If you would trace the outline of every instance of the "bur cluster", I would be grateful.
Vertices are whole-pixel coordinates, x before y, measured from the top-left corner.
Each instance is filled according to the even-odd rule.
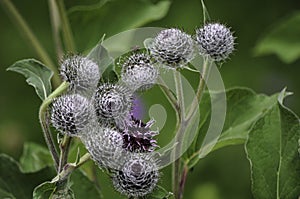
[[[81,55],[68,55],[61,63],[60,73],[63,80],[69,83],[69,89],[65,94],[53,100],[50,112],[50,121],[52,125],[59,133],[79,138],[85,146],[92,158],[99,167],[109,171],[115,189],[128,197],[142,197],[152,192],[155,188],[159,179],[158,163],[152,155],[158,145],[156,138],[160,131],[153,130],[154,119],[145,122],[133,115],[133,102],[135,94],[147,91],[158,82],[160,68],[175,70],[184,69],[197,53],[214,61],[223,61],[227,59],[234,49],[234,38],[229,28],[217,23],[209,23],[196,30],[196,34],[192,36],[177,28],[166,29],[159,32],[151,41],[144,51],[134,51],[121,57],[123,61],[120,65],[120,79],[119,83],[106,82],[101,78],[99,67],[95,61]]]

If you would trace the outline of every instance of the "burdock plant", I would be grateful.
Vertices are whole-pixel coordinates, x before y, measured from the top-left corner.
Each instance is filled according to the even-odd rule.
[[[2,0],[1,3],[22,30],[41,60],[27,59],[16,62],[8,70],[19,72],[27,78],[27,82],[34,87],[42,102],[39,111],[39,119],[48,149],[35,146],[27,147],[19,165],[8,156],[0,156],[0,195],[4,198],[52,198],[104,198],[126,197],[132,199],[145,199],[184,198],[184,190],[189,172],[195,169],[195,165],[213,151],[231,145],[244,144],[251,168],[253,194],[255,198],[298,198],[300,191],[300,160],[298,152],[300,133],[299,117],[283,105],[283,100],[290,93],[285,90],[272,96],[260,95],[247,88],[237,88],[225,90],[217,65],[224,64],[235,49],[235,37],[229,27],[219,23],[212,23],[202,0],[203,20],[201,26],[191,33],[179,28],[136,29],[127,31],[106,40],[105,37],[89,52],[90,47],[81,48],[82,54],[77,54],[77,50],[63,1],[49,1],[52,24],[57,56],[57,64],[55,64],[36,38],[26,23],[9,0]],[[166,122],[164,127],[164,112],[154,111],[154,118],[144,115],[137,117],[132,110],[140,110],[133,102],[135,95],[143,100],[143,109],[147,109],[151,103],[168,104]],[[78,45],[90,44],[97,32],[90,32],[78,41]],[[82,9],[86,12],[92,12],[93,7],[85,5],[70,10],[70,15]],[[143,1],[138,4],[153,5],[149,11],[155,10],[154,14],[162,9],[160,1],[155,5]],[[94,15],[75,17],[76,28],[80,21],[85,21],[97,14],[93,11]],[[80,29],[97,31],[97,27],[89,28],[88,22]],[[172,168],[171,177],[164,173],[163,167]],[[172,190],[166,191],[166,183],[172,183]],[[119,66],[115,66],[115,60],[122,60]],[[109,194],[102,194],[107,188],[111,189]],[[103,179],[108,179],[110,183],[102,183]],[[111,23],[114,27],[118,27],[118,23]],[[140,24],[135,21],[128,25]],[[134,49],[138,43],[139,50]],[[92,164],[86,164],[90,159]]]

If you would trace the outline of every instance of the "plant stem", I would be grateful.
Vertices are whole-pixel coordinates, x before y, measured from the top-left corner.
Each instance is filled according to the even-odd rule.
[[[51,22],[52,31],[54,42],[57,58],[58,64],[63,55],[63,51],[61,39],[60,34],[60,29],[61,25],[58,8],[56,3],[55,0],[48,0],[49,10]]]
[[[177,120],[178,121],[176,131],[176,141],[177,145],[174,151],[174,157],[177,157],[181,153],[182,147],[182,139],[183,141],[185,131],[191,120],[197,111],[197,107],[199,104],[205,88],[205,83],[207,79],[209,72],[209,67],[210,62],[206,58],[204,61],[202,73],[201,73],[197,90],[194,98],[188,112],[187,116],[185,116],[184,102],[184,98],[180,73],[176,71],[178,73],[174,73],[175,84],[176,88],[177,102],[179,104],[179,108]],[[188,168],[185,163],[185,165],[180,176],[181,170],[181,158],[179,157],[173,164],[172,175],[173,181],[173,191],[176,199],[180,199],[183,197],[183,193],[185,184],[186,177],[188,172]]]
[[[186,128],[186,123],[184,122],[185,114],[184,96],[182,86],[181,74],[177,71],[174,71],[174,79],[175,83],[177,100],[177,104],[179,105],[177,111],[177,125],[176,130],[175,141],[177,144],[174,150],[174,152],[173,156],[178,159],[176,159],[173,163],[172,170],[173,193],[174,191],[175,196],[178,195],[179,188],[178,190],[180,174],[181,159],[180,157],[178,158],[176,157],[178,157],[181,152],[183,136]]]
[[[179,105],[176,100],[176,99],[173,94],[168,88],[168,87],[165,83],[161,77],[159,77],[158,80],[159,85],[160,89],[161,89],[168,100],[172,106],[175,111],[178,111],[179,109]]]
[[[66,135],[65,135],[62,142],[60,144],[60,156],[59,163],[58,172],[61,172],[63,167],[67,164],[68,156],[69,152],[69,148],[71,143],[72,138]]]
[[[47,120],[48,117],[47,116],[48,110],[47,112],[48,107],[52,102],[52,100],[63,92],[68,88],[68,84],[67,82],[63,82],[60,86],[45,99],[40,107],[39,112],[39,119],[43,132],[46,143],[53,159],[56,170],[58,171],[59,163],[59,158],[57,150],[55,146],[51,132],[49,127],[49,123]]]
[[[90,160],[90,155],[91,154],[87,153],[82,156],[77,164],[73,163],[69,163],[64,166],[62,170],[52,181],[53,182],[58,182],[56,181],[62,182],[60,181],[65,181],[68,177],[74,170],[78,168],[84,164],[89,160]]]
[[[44,49],[26,22],[15,7],[10,0],[1,0],[0,3],[11,19],[19,30],[20,32],[28,42],[29,45],[33,48],[35,52],[44,64],[50,69],[54,72],[53,81],[55,87],[60,84],[61,81],[58,74],[58,71],[55,65],[48,54]]]
[[[63,36],[65,46],[67,51],[74,52],[75,52],[75,48],[76,49],[74,41],[73,36],[69,22],[66,12],[63,0],[56,0],[56,3],[58,8],[59,14],[61,21],[61,25]]]
[[[207,80],[209,74],[209,70],[211,62],[207,60],[209,59],[207,58],[204,59],[202,74],[201,72],[200,77],[200,78],[198,86],[196,93],[196,95],[194,98],[187,114],[186,120],[187,122],[190,121],[190,120],[197,111],[195,110],[199,110],[196,108],[198,107],[201,100],[201,98],[205,89],[205,83]]]
[[[210,17],[205,5],[204,0],[201,0],[202,9],[203,13],[203,24],[205,24],[207,20],[210,20]]]
[[[182,81],[180,72],[176,71],[174,71],[174,77],[176,89],[177,103],[179,106],[179,111],[180,109],[179,116],[179,121],[182,122],[185,116],[185,111],[184,100],[184,96],[182,86]]]
[[[184,165],[183,171],[181,175],[181,179],[179,184],[178,197],[177,195],[178,199],[182,199],[183,197],[184,189],[187,176],[189,169],[187,165]]]

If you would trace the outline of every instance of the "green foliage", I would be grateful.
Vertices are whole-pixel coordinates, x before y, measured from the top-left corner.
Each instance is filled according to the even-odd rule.
[[[238,144],[243,144],[246,140],[249,132],[254,122],[258,120],[261,116],[277,102],[277,94],[269,96],[262,94],[258,94],[249,89],[246,88],[242,89],[232,89],[227,91],[227,110],[225,124],[221,135],[214,149],[215,150],[226,146]]]
[[[72,174],[70,180],[71,184],[71,188],[73,191],[76,199],[77,198],[79,199],[84,198],[102,198],[102,196],[100,191],[96,184],[90,180],[88,178],[84,172],[80,170],[75,170]]]
[[[67,189],[63,190],[65,195],[66,193],[70,198],[74,193],[74,198],[102,198],[101,192],[100,191],[98,187],[91,181],[88,178],[83,171],[79,170],[75,170],[72,174],[70,178],[70,188],[67,187]],[[58,193],[62,193],[62,191],[57,191],[57,186],[56,182],[51,182],[47,181],[49,182],[45,182],[40,185],[36,187],[33,193],[33,197],[34,199],[38,199],[49,198],[50,195],[57,195]],[[72,194],[69,193],[71,192]],[[68,196],[63,196],[66,197]]]
[[[91,48],[94,44],[98,42],[99,35],[107,34],[110,35],[114,34],[130,29],[139,27],[149,22],[160,19],[166,15],[169,9],[170,5],[170,1],[159,1],[158,3],[154,4],[147,0],[139,0],[123,1],[118,0],[114,1],[100,1],[96,4],[81,6],[76,6],[72,7],[69,11],[69,16],[71,24],[73,28],[75,39],[79,50],[82,51]]]
[[[24,144],[24,146],[23,153],[20,159],[20,165],[22,172],[27,173],[36,172],[48,166],[52,166],[53,165],[53,161],[51,156],[48,150],[44,147],[35,143],[29,142],[28,142]]]
[[[274,106],[277,102],[277,94],[271,96],[267,96],[262,94],[257,94],[253,91],[249,89],[245,88],[228,89],[226,93],[227,103],[226,118],[224,126],[222,133],[212,151],[231,145],[243,144],[247,139],[248,134],[252,126],[259,118],[263,116],[266,111]],[[198,138],[194,141],[193,145],[189,148],[185,157],[187,161],[190,168],[191,168],[202,158],[196,153],[200,153],[203,138],[210,122],[210,117],[209,113],[210,111],[209,94],[205,93],[201,102],[200,106],[201,114],[205,114],[207,115],[202,117]],[[218,93],[212,93],[212,97],[213,96],[217,97]]]
[[[20,168],[17,162],[11,158],[6,155],[2,154],[0,156],[0,185],[1,189],[0,194],[5,195],[3,194],[15,196],[15,198],[30,199],[32,198],[32,192],[34,188],[39,184],[50,179],[55,175],[53,169],[49,168],[45,168],[37,172],[33,173],[23,173]]]
[[[94,47],[87,56],[89,58],[97,62],[97,64],[98,64],[101,76],[101,80],[99,81],[106,82],[117,82],[118,80],[118,76],[115,71],[115,68],[113,64],[113,58],[109,55],[107,50],[103,46],[101,40],[101,42]],[[103,36],[102,40],[105,38]]]
[[[298,140],[300,136],[300,127],[299,118],[292,112],[283,106],[280,101],[267,111],[265,112],[264,116],[257,121],[249,134],[249,137],[246,146],[249,162],[250,160],[252,175],[252,188],[253,194],[256,199],[263,199],[267,198],[272,199],[293,199],[298,198],[300,191],[300,183],[299,179],[300,173],[300,160],[298,152]]]
[[[34,59],[25,59],[16,62],[8,68],[6,69],[9,71],[13,71],[21,74],[25,76],[26,77],[26,81],[27,83],[35,88],[37,94],[41,99],[42,100],[46,99],[49,94],[50,94],[52,90],[50,81],[52,76],[53,76],[53,72],[40,62]]]
[[[296,60],[300,57],[300,42],[299,38],[300,32],[300,12],[296,12],[291,14],[282,20],[274,24],[272,29],[267,33],[255,47],[255,54],[258,55],[270,54],[275,53],[280,59],[286,63],[291,63]]]
[[[34,189],[33,194],[33,199],[40,199],[49,198],[52,193],[55,189],[56,187],[55,183],[47,182],[45,182],[41,184]]]
[[[163,187],[159,186],[157,186],[153,192],[149,195],[146,196],[146,199],[168,199],[172,198],[173,194],[170,192],[166,191]]]

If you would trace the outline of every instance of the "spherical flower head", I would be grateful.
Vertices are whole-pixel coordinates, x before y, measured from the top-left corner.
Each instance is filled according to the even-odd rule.
[[[234,39],[233,35],[230,30],[230,29],[223,25],[218,23],[209,23],[211,24],[207,24],[202,28],[196,30],[196,40],[200,54],[203,55],[208,56],[214,61],[224,61],[227,59],[234,49]]]
[[[147,156],[139,154],[135,154],[128,158],[128,159],[124,165],[121,170],[116,172],[113,177],[113,184],[116,190],[121,193],[129,197],[141,197],[146,195],[152,192],[154,188],[155,188],[159,178],[159,174],[157,165],[150,156]]]
[[[194,42],[191,36],[187,34],[176,28],[168,29],[162,31],[154,38],[152,42],[149,46],[150,53],[156,60],[169,68],[174,69],[183,67],[190,61],[194,58]]]
[[[148,54],[142,53],[135,53],[129,57],[128,58],[122,65],[121,78],[123,82],[127,85],[127,87],[133,90],[146,90],[152,87],[153,84],[155,84],[158,76],[158,70],[155,66],[154,68],[153,62]]]
[[[88,99],[78,94],[72,94],[70,95],[64,95],[56,98],[52,104],[51,113],[51,122],[54,127],[59,131],[64,134],[72,136],[80,136],[80,135],[84,129],[89,123],[93,118],[93,113],[92,106]]]
[[[123,139],[122,135],[116,128],[106,127],[102,127],[98,125],[92,125],[89,129],[87,133],[81,139],[84,144],[89,152],[93,160],[98,164],[100,168],[113,169],[120,169],[120,167],[124,162],[124,157],[125,152],[123,148],[122,149],[123,143]]]
[[[77,55],[72,55],[74,56],[69,56],[64,59],[61,64],[61,68],[60,71],[63,81],[66,81],[70,83],[70,90],[84,95],[91,95],[96,88],[99,80],[100,78],[99,68],[97,64],[91,60],[86,57],[84,57]]]
[[[131,152],[141,152],[141,153],[154,151],[157,146],[157,142],[154,138],[154,136],[158,135],[158,131],[154,131],[150,129],[152,125],[153,125],[155,121],[153,120],[148,121],[150,122],[144,123],[142,121],[132,117],[128,122],[127,120],[127,125],[123,133],[123,148]]]
[[[96,113],[96,114],[100,123],[111,122],[117,123],[117,124],[121,123],[128,114],[131,109],[132,105],[132,94],[131,90],[124,86],[119,84],[112,84],[108,83],[101,85],[96,91],[93,98],[93,100]]]

